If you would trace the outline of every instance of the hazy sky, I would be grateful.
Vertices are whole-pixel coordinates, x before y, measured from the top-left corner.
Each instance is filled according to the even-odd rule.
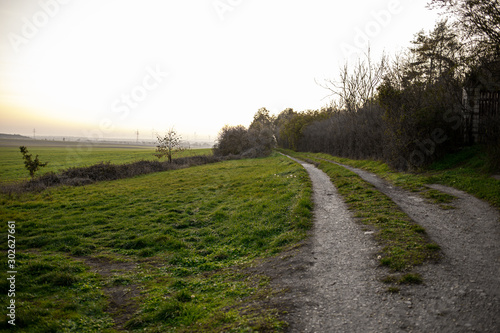
[[[422,29],[430,30],[438,16],[424,7],[428,0],[133,0],[2,0],[0,6],[0,132],[31,135],[34,127],[38,135],[71,135],[95,138],[124,137],[134,138],[137,129],[142,139],[150,138],[153,130],[163,132],[172,125],[186,138],[214,136],[224,124],[249,126],[255,112],[262,106],[276,114],[289,106],[297,111],[320,108],[328,103],[327,92],[314,82],[335,77],[341,65],[348,59],[354,59],[365,51],[368,40],[376,58],[385,49],[390,55],[407,46],[415,33]]]

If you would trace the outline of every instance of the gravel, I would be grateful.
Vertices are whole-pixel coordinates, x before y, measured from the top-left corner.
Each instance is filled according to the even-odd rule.
[[[288,332],[500,332],[500,213],[486,203],[463,192],[451,188],[435,185],[431,187],[455,195],[454,210],[444,210],[413,193],[395,187],[366,171],[345,166],[358,174],[396,202],[411,218],[426,229],[429,236],[442,247],[443,259],[438,263],[421,266],[414,269],[424,277],[423,285],[402,285],[399,293],[388,293],[386,285],[380,280],[390,272],[379,265],[376,254],[380,249],[373,237],[352,215],[325,173],[310,164],[295,160],[307,170],[313,183],[314,201],[314,227],[308,240],[298,248],[261,264],[258,269],[271,277],[273,287],[284,291],[272,301],[272,306],[280,308],[284,312],[283,319],[289,323]]]

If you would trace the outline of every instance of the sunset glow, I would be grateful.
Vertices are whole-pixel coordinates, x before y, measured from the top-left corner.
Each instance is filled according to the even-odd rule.
[[[254,113],[263,106],[275,114],[290,106],[298,111],[320,108],[328,103],[327,92],[314,82],[335,77],[341,64],[362,55],[369,41],[374,56],[379,57],[383,50],[391,54],[406,46],[419,30],[432,28],[438,14],[425,8],[426,1],[353,1],[346,3],[327,1],[175,1],[98,1],[60,0],[18,1],[8,0],[0,5],[0,30],[2,34],[0,45],[0,132],[29,135],[34,128],[42,135],[62,135],[87,136],[90,130],[95,138],[134,138],[136,129],[149,138],[152,132],[174,126],[185,135],[214,136],[224,124],[249,124]]]

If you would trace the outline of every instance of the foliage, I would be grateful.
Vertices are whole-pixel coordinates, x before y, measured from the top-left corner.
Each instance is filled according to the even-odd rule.
[[[275,135],[278,146],[287,149],[292,149],[296,150],[300,149],[304,149],[303,144],[305,143],[304,132],[307,127],[314,122],[326,119],[335,111],[332,106],[318,111],[309,110],[304,112],[296,112],[291,109],[286,109],[279,114],[274,121]]]
[[[236,126],[232,126],[226,125],[220,131],[218,135],[217,142],[214,146],[213,151],[214,155],[218,156],[239,155],[251,148],[248,136],[248,131],[244,126],[240,125]]]
[[[35,159],[32,159],[32,154],[29,154],[28,151],[27,147],[23,146],[20,146],[20,152],[22,153],[24,161],[25,167],[29,172],[32,179],[35,175],[35,172],[39,170],[41,167],[45,167],[48,163],[48,162],[43,163],[39,161],[38,155],[36,155]]]
[[[463,45],[468,47],[468,59],[471,65],[488,62],[492,60],[498,60],[500,53],[500,5],[498,0],[457,0],[453,1],[449,0],[430,0],[431,7],[444,9],[446,14],[452,18],[455,30],[460,32]]]
[[[433,30],[427,33],[422,31],[415,36],[412,47],[404,54],[397,57],[390,63],[384,55],[379,62],[371,60],[368,52],[364,60],[359,62],[351,71],[347,65],[341,71],[338,80],[328,80],[324,87],[340,98],[337,102],[328,107],[318,111],[295,112],[291,109],[284,110],[276,119],[275,131],[279,147],[302,151],[323,152],[338,156],[352,158],[368,158],[382,160],[398,169],[420,169],[426,167],[446,153],[461,147],[464,143],[464,108],[462,104],[462,94],[466,65],[463,60],[463,48],[457,35],[446,21],[439,21]]]
[[[241,125],[233,126],[226,125],[219,132],[216,144],[214,145],[213,154],[217,156],[240,155],[244,157],[254,158],[255,157],[268,156],[275,145],[274,128],[274,119],[265,108],[261,108],[256,113],[253,120],[248,129]]]
[[[260,108],[254,116],[254,118],[248,129],[248,134],[250,145],[254,150],[251,154],[254,156],[266,156],[270,154],[273,147],[275,147],[274,127],[274,118],[270,114],[268,110],[264,108]]]

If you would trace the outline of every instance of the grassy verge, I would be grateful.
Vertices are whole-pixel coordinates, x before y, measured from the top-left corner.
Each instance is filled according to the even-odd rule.
[[[367,230],[373,231],[375,237],[382,247],[382,251],[379,256],[381,265],[387,266],[396,272],[400,272],[405,274],[394,281],[398,282],[409,281],[406,277],[410,273],[412,268],[425,262],[439,258],[439,246],[433,242],[426,236],[425,229],[415,223],[389,198],[375,189],[372,185],[366,182],[354,173],[333,163],[329,163],[310,154],[298,153],[287,151],[285,152],[295,157],[314,161],[324,172],[328,174],[349,207],[365,226]]]
[[[479,146],[465,148],[456,153],[447,155],[446,157],[430,166],[425,178],[427,183],[436,183],[454,187],[471,194],[490,203],[500,210],[500,180],[492,178],[491,173],[486,171],[487,165],[487,157],[483,148]]]
[[[136,332],[241,331],[278,331],[285,325],[277,319],[276,310],[257,307],[258,300],[270,294],[266,278],[246,274],[244,268],[257,258],[273,255],[295,244],[306,236],[311,220],[311,192],[309,179],[305,170],[288,159],[277,154],[268,158],[232,161],[93,184],[83,187],[67,187],[53,188],[40,193],[26,193],[14,198],[0,195],[0,215],[2,221],[16,221],[16,268],[19,277],[16,283],[17,327],[27,332],[71,331],[114,332],[121,328]],[[0,226],[1,234],[2,263],[6,264],[7,236],[5,223]],[[7,304],[8,281],[4,279],[0,284],[2,304]],[[0,328],[8,328],[4,318]]]

